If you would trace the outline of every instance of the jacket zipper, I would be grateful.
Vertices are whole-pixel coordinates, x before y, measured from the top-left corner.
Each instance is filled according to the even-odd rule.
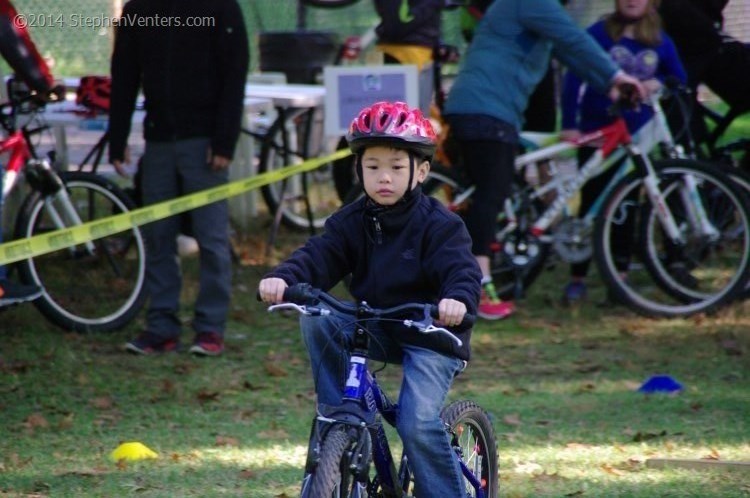
[[[379,246],[383,243],[383,239],[382,230],[379,220],[377,217],[373,217],[372,220],[374,224],[376,237],[376,242]]]

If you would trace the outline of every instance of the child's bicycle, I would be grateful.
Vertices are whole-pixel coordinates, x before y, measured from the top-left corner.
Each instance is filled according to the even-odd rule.
[[[574,142],[553,142],[516,157],[516,179],[512,193],[497,221],[497,231],[491,263],[496,288],[504,298],[519,297],[549,263],[548,258],[553,254],[567,264],[595,259],[601,276],[614,298],[637,312],[649,316],[675,317],[713,310],[741,295],[750,277],[750,215],[747,193],[715,165],[680,158],[651,162],[647,153],[651,146],[635,146],[620,113],[620,103],[612,108],[617,118],[612,124],[583,136]],[[447,192],[445,201],[457,211],[471,199],[474,188],[460,173],[460,169],[434,164],[424,187],[425,193],[440,194]],[[586,181],[611,166],[619,169],[583,218],[575,217],[568,207]],[[555,168],[555,160],[584,146],[595,147],[597,152],[573,175],[564,175]],[[543,164],[552,178],[545,182],[526,182],[530,172]]]
[[[126,231],[24,260],[14,265],[24,283],[36,285],[43,289],[43,295],[33,303],[52,323],[64,329],[83,332],[116,330],[128,324],[144,305],[145,245],[138,227]],[[37,158],[33,139],[48,128],[38,119],[41,104],[35,95],[19,93],[9,82],[9,102],[0,105],[0,124],[7,134],[0,142],[0,152],[8,153],[9,157],[3,169],[3,199],[22,185],[22,177],[30,188],[17,213],[14,230],[14,239],[23,239],[92,221],[134,209],[133,201],[112,182],[94,173],[56,171],[47,158]],[[25,124],[17,126],[22,119]]]
[[[373,308],[365,303],[344,302],[325,292],[305,284],[288,287],[284,295],[285,303],[270,306],[269,311],[292,309],[306,315],[322,315],[330,313],[331,309],[351,316],[355,327],[354,337],[349,346],[349,376],[342,394],[343,404],[335,407],[320,407],[312,427],[301,494],[303,498],[343,497],[356,498],[408,497],[413,493],[413,479],[408,460],[404,454],[397,470],[383,425],[382,419],[395,426],[398,408],[380,387],[367,366],[369,339],[366,323],[374,321],[396,321],[427,334],[432,333],[444,334],[460,344],[460,339],[447,330],[433,325],[432,317],[438,315],[435,305],[411,303],[384,309]],[[465,479],[467,496],[482,498],[497,497],[498,477],[498,462],[494,429],[486,412],[473,401],[456,401],[446,406],[440,414]],[[402,317],[416,313],[423,317],[422,321],[406,320]],[[425,488],[429,483],[418,483]]]

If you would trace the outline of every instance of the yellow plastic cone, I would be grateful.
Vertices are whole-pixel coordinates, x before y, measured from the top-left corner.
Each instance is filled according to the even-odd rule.
[[[137,460],[158,458],[158,454],[140,442],[126,442],[119,445],[110,455],[111,459],[116,462],[122,460],[129,460],[133,461]]]

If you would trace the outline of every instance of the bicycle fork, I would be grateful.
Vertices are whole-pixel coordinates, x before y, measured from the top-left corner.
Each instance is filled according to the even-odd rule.
[[[77,212],[69,193],[61,179],[54,171],[47,160],[35,160],[28,163],[26,170],[26,178],[31,188],[39,192],[44,197],[44,208],[49,215],[56,229],[66,228],[71,225],[76,226],[83,224],[83,221]],[[92,241],[88,241],[84,243],[88,253],[93,254],[96,248]],[[54,204],[59,203],[62,209],[62,215]],[[75,245],[69,249],[72,254],[75,250]],[[70,225],[65,223],[65,219],[71,221]]]
[[[686,243],[681,230],[664,198],[664,194],[659,187],[659,179],[653,166],[647,157],[641,154],[635,146],[630,146],[632,159],[638,170],[644,173],[643,182],[647,196],[653,207],[664,231],[668,238],[676,245],[683,247]],[[715,240],[719,237],[719,233],[710,221],[699,193],[697,180],[692,174],[684,174],[680,180],[679,191],[680,198],[687,214],[688,219],[692,226],[697,228],[696,232],[706,236],[711,240]]]

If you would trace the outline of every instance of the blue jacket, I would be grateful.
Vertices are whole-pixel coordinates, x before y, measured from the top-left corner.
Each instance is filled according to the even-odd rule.
[[[663,31],[660,45],[651,47],[629,38],[624,37],[615,43],[606,32],[605,21],[599,21],[588,28],[588,31],[626,73],[643,81],[655,78],[663,82],[667,76],[675,76],[683,85],[686,81],[686,75],[672,40]],[[591,131],[606,125],[612,121],[612,117],[607,112],[612,103],[606,94],[587,87],[582,96],[580,93],[582,80],[570,72],[565,77],[562,96],[562,129],[578,129],[585,132]],[[630,132],[634,133],[652,117],[653,113],[649,106],[641,106],[637,111],[626,111],[623,115],[628,125]]]
[[[496,0],[489,8],[479,25],[446,102],[445,114],[476,114],[487,115],[511,125],[518,130],[522,129],[524,111],[531,93],[547,71],[549,60],[552,55],[600,90],[606,90],[617,71],[617,67],[591,37],[575,24],[557,0]]]
[[[388,307],[409,302],[437,304],[441,298],[452,298],[464,303],[469,313],[476,314],[481,287],[481,273],[471,251],[471,239],[461,219],[433,198],[425,195],[418,188],[407,202],[389,209],[377,208],[371,202],[364,199],[343,207],[327,220],[324,234],[314,237],[266,276],[281,278],[290,285],[304,282],[328,291],[349,274],[353,276],[348,290],[357,301],[366,300],[372,307]],[[407,342],[469,360],[470,329],[453,329],[463,342],[463,347],[457,348],[454,342],[442,336],[421,334],[401,326],[393,330]]]

